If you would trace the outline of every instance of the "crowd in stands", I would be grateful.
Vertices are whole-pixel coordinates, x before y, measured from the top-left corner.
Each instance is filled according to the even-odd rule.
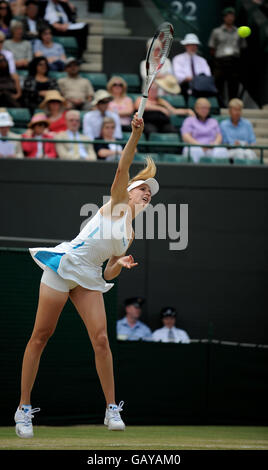
[[[160,312],[160,317],[161,327],[152,332],[151,330],[140,318],[142,314],[142,307],[146,299],[139,297],[125,299],[124,306],[124,316],[117,321],[117,339],[124,341],[150,341],[166,343],[179,343],[190,344],[190,338],[188,334],[185,330],[176,327],[177,313],[175,307],[163,307]]]
[[[0,0],[0,135],[18,138],[19,133],[9,131],[14,125],[11,108],[28,108],[32,117],[27,124],[28,128],[19,134],[25,139],[50,139],[51,143],[1,141],[0,157],[53,158],[79,160],[110,160],[119,159],[123,148],[121,140],[131,131],[131,118],[138,109],[141,97],[128,94],[128,84],[124,78],[115,74],[109,80],[105,89],[95,90],[89,79],[82,76],[80,72],[81,57],[85,47],[88,28],[85,23],[75,23],[75,6],[69,1],[50,0],[38,2],[34,0],[12,2]],[[235,25],[235,12],[231,7],[223,11],[223,24],[212,31],[209,41],[209,45],[213,60],[213,71],[205,59],[198,54],[200,42],[196,34],[187,34],[182,41],[186,51],[166,61],[150,89],[144,113],[144,135],[148,140],[152,133],[179,134],[186,146],[178,149],[178,154],[188,155],[192,162],[198,163],[202,157],[257,159],[253,150],[243,148],[257,143],[251,123],[242,117],[243,102],[238,98],[239,78],[238,74],[240,53],[246,46],[246,41],[238,37]],[[230,117],[220,122],[211,113],[211,97],[216,96],[220,104],[224,102],[224,89],[226,81],[228,90],[228,102]],[[56,39],[60,35],[79,36],[77,57],[68,57],[64,48]],[[184,97],[184,106],[175,106],[170,97]],[[145,79],[145,60],[140,63],[141,84]],[[180,117],[182,124],[180,130],[174,123],[174,117]],[[230,150],[221,145],[238,146]],[[190,98],[196,101],[190,107]],[[145,47],[151,45],[149,39]]]

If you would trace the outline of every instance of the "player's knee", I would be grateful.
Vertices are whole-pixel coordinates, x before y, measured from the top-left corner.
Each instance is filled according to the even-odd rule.
[[[101,332],[96,335],[92,343],[95,353],[99,355],[107,355],[110,349],[109,345],[109,341],[106,333],[105,332]]]
[[[50,338],[53,334],[54,331],[55,330],[47,328],[49,329],[44,329],[35,331],[30,339],[30,343],[37,348],[38,348],[42,349],[47,343]]]

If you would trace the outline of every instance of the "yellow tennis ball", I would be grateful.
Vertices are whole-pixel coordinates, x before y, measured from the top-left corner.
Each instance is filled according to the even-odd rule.
[[[251,29],[247,26],[242,26],[238,28],[238,35],[243,38],[244,38],[248,37],[251,33]]]

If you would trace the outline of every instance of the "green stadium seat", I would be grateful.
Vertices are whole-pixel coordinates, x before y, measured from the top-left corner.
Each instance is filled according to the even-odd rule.
[[[15,127],[20,128],[26,128],[31,119],[31,115],[29,109],[27,108],[7,108],[8,113],[12,116],[15,126]]]
[[[154,132],[150,134],[149,139],[150,142],[155,143],[155,142],[162,143],[175,144],[173,145],[164,146],[162,145],[150,146],[150,151],[153,152],[157,151],[162,153],[173,153],[173,154],[177,152],[179,148],[178,144],[180,143],[180,137],[178,134],[172,133],[154,133]]]
[[[85,72],[81,71],[80,74],[83,77],[88,79],[91,83],[95,91],[99,90],[100,89],[106,89],[107,81],[107,74],[105,73],[93,73]]]
[[[152,158],[155,162],[160,162],[161,160],[161,156],[159,154],[155,153],[151,153],[147,152],[149,153],[136,153],[134,157],[134,161],[137,162],[141,162],[145,163],[146,161],[146,157],[148,156]]]
[[[181,164],[185,164],[190,163],[190,162],[187,156],[180,155],[174,154],[162,154],[162,162],[173,163]]]
[[[246,166],[253,165],[258,165],[262,164],[260,160],[261,159],[254,159],[254,160],[239,158],[234,158],[234,164],[237,165],[248,165]]]
[[[127,91],[131,93],[136,93],[141,92],[141,83],[140,78],[138,74],[126,73],[118,73],[118,76],[122,77],[126,82],[128,86],[128,87]],[[115,75],[114,73],[111,77]]]
[[[202,156],[199,161],[199,163],[210,164],[217,164],[221,165],[230,164],[230,159],[228,158],[218,158],[207,156]]]
[[[127,93],[127,95],[133,100],[134,104],[136,100],[138,97],[141,97],[141,93]]]
[[[171,117],[170,115],[170,120],[172,124],[176,129],[180,130],[180,127],[181,129],[183,123],[187,116],[172,115]]]
[[[57,80],[61,78],[67,77],[67,73],[62,71],[49,71],[49,77]]]
[[[25,133],[26,132],[28,128],[13,127],[12,129],[12,133],[13,132],[17,134],[21,134],[20,135]]]
[[[211,114],[215,114],[216,115],[220,114],[220,106],[217,97],[209,97],[207,98],[211,105]],[[197,99],[196,97],[191,96],[189,97],[188,106],[189,108],[194,109],[194,106]]]
[[[67,56],[68,57],[78,57],[78,47],[77,42],[75,37],[69,36],[53,36],[53,41],[62,45],[64,49]]]
[[[211,117],[217,120],[219,124],[223,121],[227,119],[228,119],[229,116],[225,115],[211,115]]]
[[[162,98],[169,102],[173,107],[178,108],[187,108],[184,96],[180,95],[164,95]]]
[[[25,78],[27,77],[29,72],[27,71],[29,70],[21,70],[17,69],[17,73],[20,78]]]

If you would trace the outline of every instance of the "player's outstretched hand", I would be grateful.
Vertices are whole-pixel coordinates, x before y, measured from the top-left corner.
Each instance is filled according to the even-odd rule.
[[[138,119],[138,113],[136,112],[133,117],[131,124],[133,133],[141,135],[143,133],[144,127],[144,123],[143,118]]]
[[[117,260],[118,264],[125,268],[130,269],[138,265],[137,261],[135,264],[133,257],[131,256],[133,255],[129,255],[127,256],[121,257],[118,261]]]

